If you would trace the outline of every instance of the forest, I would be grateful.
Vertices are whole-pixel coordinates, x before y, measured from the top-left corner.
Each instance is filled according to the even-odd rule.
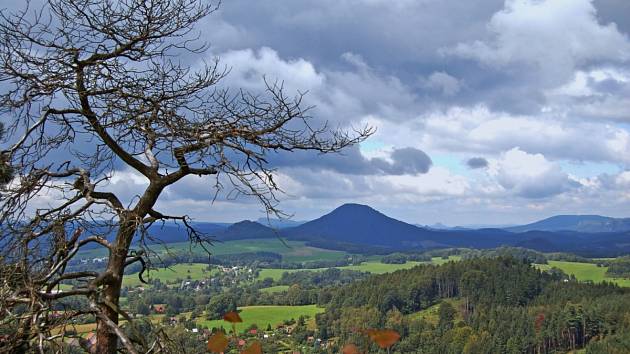
[[[439,266],[423,266],[368,278],[337,289],[332,293],[325,313],[317,317],[318,328],[323,336],[338,338],[339,343],[353,342],[360,346],[367,344],[357,327],[392,328],[401,333],[401,341],[393,347],[395,353],[542,353],[565,352],[585,347],[588,353],[627,353],[630,348],[630,289],[623,289],[611,284],[582,284],[563,275],[541,272],[525,262],[511,258],[499,257],[452,262]],[[422,311],[436,307],[436,313],[428,315]]]

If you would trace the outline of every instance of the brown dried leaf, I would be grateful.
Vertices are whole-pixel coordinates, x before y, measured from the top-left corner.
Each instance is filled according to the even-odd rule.
[[[233,323],[239,323],[243,322],[241,318],[237,312],[229,312],[224,315],[223,319],[228,322]]]
[[[262,354],[262,346],[260,342],[258,341],[254,341],[249,347],[241,352],[241,354]]]
[[[210,337],[207,344],[207,347],[210,352],[217,353],[223,353],[228,346],[229,342],[228,338],[221,332],[218,332]]]
[[[361,354],[358,347],[354,344],[349,343],[349,344],[344,345],[344,346],[342,349],[342,353],[345,354]]]
[[[400,339],[400,335],[397,331],[389,329],[379,330],[381,329],[372,329],[367,331],[368,335],[373,342],[383,349],[389,348],[393,345]]]

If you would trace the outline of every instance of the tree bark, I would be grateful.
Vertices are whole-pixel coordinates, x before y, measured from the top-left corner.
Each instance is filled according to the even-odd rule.
[[[103,285],[102,298],[98,301],[100,309],[104,315],[116,325],[119,323],[119,314],[117,310],[110,305],[118,307],[127,253],[134,235],[138,227],[133,218],[129,216],[125,216],[121,222],[121,226],[116,236],[115,244],[110,253],[106,272],[111,275],[105,279]],[[97,322],[96,343],[94,347],[94,353],[103,354],[116,354],[118,346],[118,337],[114,331],[102,320],[97,318]]]

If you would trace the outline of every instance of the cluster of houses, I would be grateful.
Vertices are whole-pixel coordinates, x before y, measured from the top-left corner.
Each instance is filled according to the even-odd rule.
[[[181,290],[190,290],[199,291],[205,288],[208,284],[212,284],[213,285],[219,282],[217,278],[209,278],[211,279],[197,281],[187,280],[182,280],[180,285],[179,288]]]
[[[247,345],[248,341],[255,338],[263,342],[270,342],[283,343],[281,338],[291,338],[298,324],[278,324],[273,331],[265,331],[254,328],[250,329],[243,335],[239,336],[238,344],[239,348],[243,348]],[[93,348],[96,341],[96,332],[90,332],[82,338],[74,338],[67,343],[73,346],[88,348]],[[308,336],[303,344],[309,347],[325,350],[334,345],[334,340],[324,340],[312,336]],[[191,333],[197,334],[200,341],[206,341],[211,337],[213,333],[211,329],[203,328],[192,328],[185,330]],[[153,311],[162,314],[166,312],[166,304],[153,305]],[[171,326],[175,326],[179,324],[177,317],[169,317],[164,323]],[[300,354],[300,352],[289,350],[280,352],[283,353]]]
[[[191,290],[198,291],[208,286],[223,285],[233,285],[242,280],[253,281],[255,277],[255,273],[253,269],[248,267],[241,267],[237,266],[229,267],[219,265],[217,268],[221,275],[201,280],[192,280],[188,279],[182,280],[179,286],[180,290]]]
[[[81,264],[85,265],[86,264],[92,263],[93,264],[98,264],[107,262],[108,258],[109,257],[95,257],[95,258],[88,259],[90,258],[82,258],[79,260]]]
[[[278,338],[283,336],[288,338],[292,337],[293,330],[297,327],[294,323],[293,325],[278,325],[274,331],[263,331],[256,329],[251,329],[245,333],[244,338],[239,339],[238,344],[239,348],[245,346],[247,342],[246,339],[256,338],[263,342],[268,341],[272,342]],[[327,341],[320,338],[316,338],[313,336],[308,336],[306,340],[306,345],[310,347],[320,348],[325,350],[333,345],[334,341]],[[200,334],[200,339],[204,341],[208,340],[213,333],[210,329],[200,329],[194,328],[191,332]],[[300,354],[300,352],[294,352],[289,350],[281,353],[291,353]]]
[[[236,284],[239,278],[239,277],[243,277],[247,280],[254,280],[255,276],[254,270],[252,268],[241,266],[234,266],[230,267],[218,265],[218,270],[225,276],[229,276],[232,280],[232,284]]]

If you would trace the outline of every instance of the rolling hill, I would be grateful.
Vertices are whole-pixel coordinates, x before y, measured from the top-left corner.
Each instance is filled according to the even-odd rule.
[[[245,220],[244,221],[238,222],[216,233],[216,238],[219,240],[225,241],[243,239],[257,239],[278,237],[278,232],[271,228],[256,222]]]
[[[288,238],[304,240],[319,239],[326,239],[331,241],[348,243],[367,244],[373,246],[385,246],[406,245],[412,247],[426,247],[434,245],[427,236],[432,232],[387,216],[366,205],[354,204],[344,204],[326,215],[293,228],[286,229],[283,234]]]
[[[529,224],[504,228],[504,230],[515,232],[540,231],[570,231],[591,233],[610,232],[623,232],[630,231],[630,218],[614,218],[596,215],[558,215]]]
[[[298,221],[287,219],[267,218],[261,217],[256,220],[256,222],[265,226],[272,227],[270,228],[280,229],[298,226],[306,222],[304,221]]]

